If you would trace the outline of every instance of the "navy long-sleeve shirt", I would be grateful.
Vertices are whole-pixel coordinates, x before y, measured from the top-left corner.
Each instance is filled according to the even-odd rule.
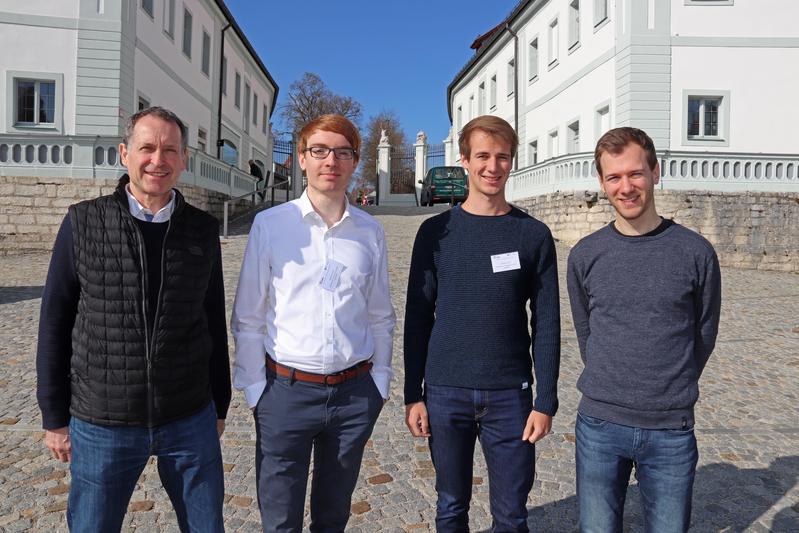
[[[72,229],[68,214],[62,223],[55,241],[46,284],[42,296],[37,353],[37,397],[42,414],[43,429],[55,429],[66,426],[70,419],[69,409],[71,396],[69,375],[72,350],[71,332],[74,326],[80,291],[79,282],[75,268]],[[221,255],[215,258],[204,304],[213,348],[210,363],[211,388],[218,418],[225,418],[231,398],[229,363]],[[161,244],[166,232],[166,223],[153,223],[136,220],[145,242],[150,276],[149,286],[157,288],[148,295],[151,300],[157,297],[157,289],[160,285]],[[154,301],[150,308],[155,308]]]
[[[422,400],[422,383],[479,389],[521,388],[532,385],[534,367],[536,393],[534,409],[553,416],[558,408],[557,390],[560,358],[560,320],[556,252],[550,231],[544,224],[515,208],[503,216],[476,216],[457,207],[424,221],[416,236],[409,275],[404,330],[405,404]],[[526,307],[529,303],[529,323]]]

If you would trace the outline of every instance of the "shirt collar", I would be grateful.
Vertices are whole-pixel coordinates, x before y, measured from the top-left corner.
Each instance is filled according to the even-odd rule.
[[[307,194],[307,188],[298,200],[298,204],[300,208],[301,214],[303,219],[307,218],[307,216],[313,213],[320,222],[322,218],[316,212]],[[340,220],[334,224],[334,226],[339,224],[351,216],[351,207],[345,196],[345,207],[344,212]]]
[[[131,215],[140,220],[144,221],[148,221],[146,215],[152,215],[151,222],[167,222],[171,217],[175,203],[175,190],[170,190],[170,199],[168,203],[156,213],[152,213],[150,209],[144,207],[140,203],[133,195],[130,190],[130,184],[125,184],[125,190],[128,200],[129,207]]]

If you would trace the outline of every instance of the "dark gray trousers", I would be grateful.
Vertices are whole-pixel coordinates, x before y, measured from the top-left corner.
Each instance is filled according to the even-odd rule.
[[[267,370],[267,386],[254,411],[256,426],[256,477],[259,505],[264,532],[301,532],[307,482],[313,450],[313,468],[310,503],[311,510],[310,531],[315,532],[343,532],[349,519],[351,499],[358,477],[364,448],[383,405],[383,400],[369,373],[336,386],[329,386],[289,380]]]

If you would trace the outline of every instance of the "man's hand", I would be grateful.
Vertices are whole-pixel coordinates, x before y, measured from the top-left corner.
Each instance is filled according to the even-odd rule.
[[[52,430],[45,430],[45,445],[50,451],[52,457],[62,462],[70,462],[71,458],[71,446],[68,426]]]
[[[217,427],[218,437],[221,439],[225,429],[225,419],[217,419]]]
[[[526,440],[533,444],[551,432],[552,420],[552,416],[547,415],[533,410],[530,414],[523,432],[522,440]]]
[[[422,400],[418,402],[406,405],[406,424],[413,436],[418,437],[430,437],[427,408]]]

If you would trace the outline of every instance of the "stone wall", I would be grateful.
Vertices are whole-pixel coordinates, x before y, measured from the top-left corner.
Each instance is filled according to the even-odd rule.
[[[55,237],[69,205],[113,192],[116,186],[116,180],[100,179],[51,178],[31,177],[12,177],[0,176],[0,255],[51,250]],[[211,213],[221,221],[223,212],[223,203],[228,197],[223,194],[184,184],[179,184],[179,188],[188,202]],[[249,202],[242,200],[234,205],[231,214],[249,209]]]
[[[714,245],[722,265],[732,267],[799,272],[799,194],[794,193],[683,191],[656,191],[655,198],[658,213],[702,234]],[[555,238],[570,245],[614,219],[614,212],[604,194],[591,191],[577,191],[544,195],[513,202],[550,226]]]

